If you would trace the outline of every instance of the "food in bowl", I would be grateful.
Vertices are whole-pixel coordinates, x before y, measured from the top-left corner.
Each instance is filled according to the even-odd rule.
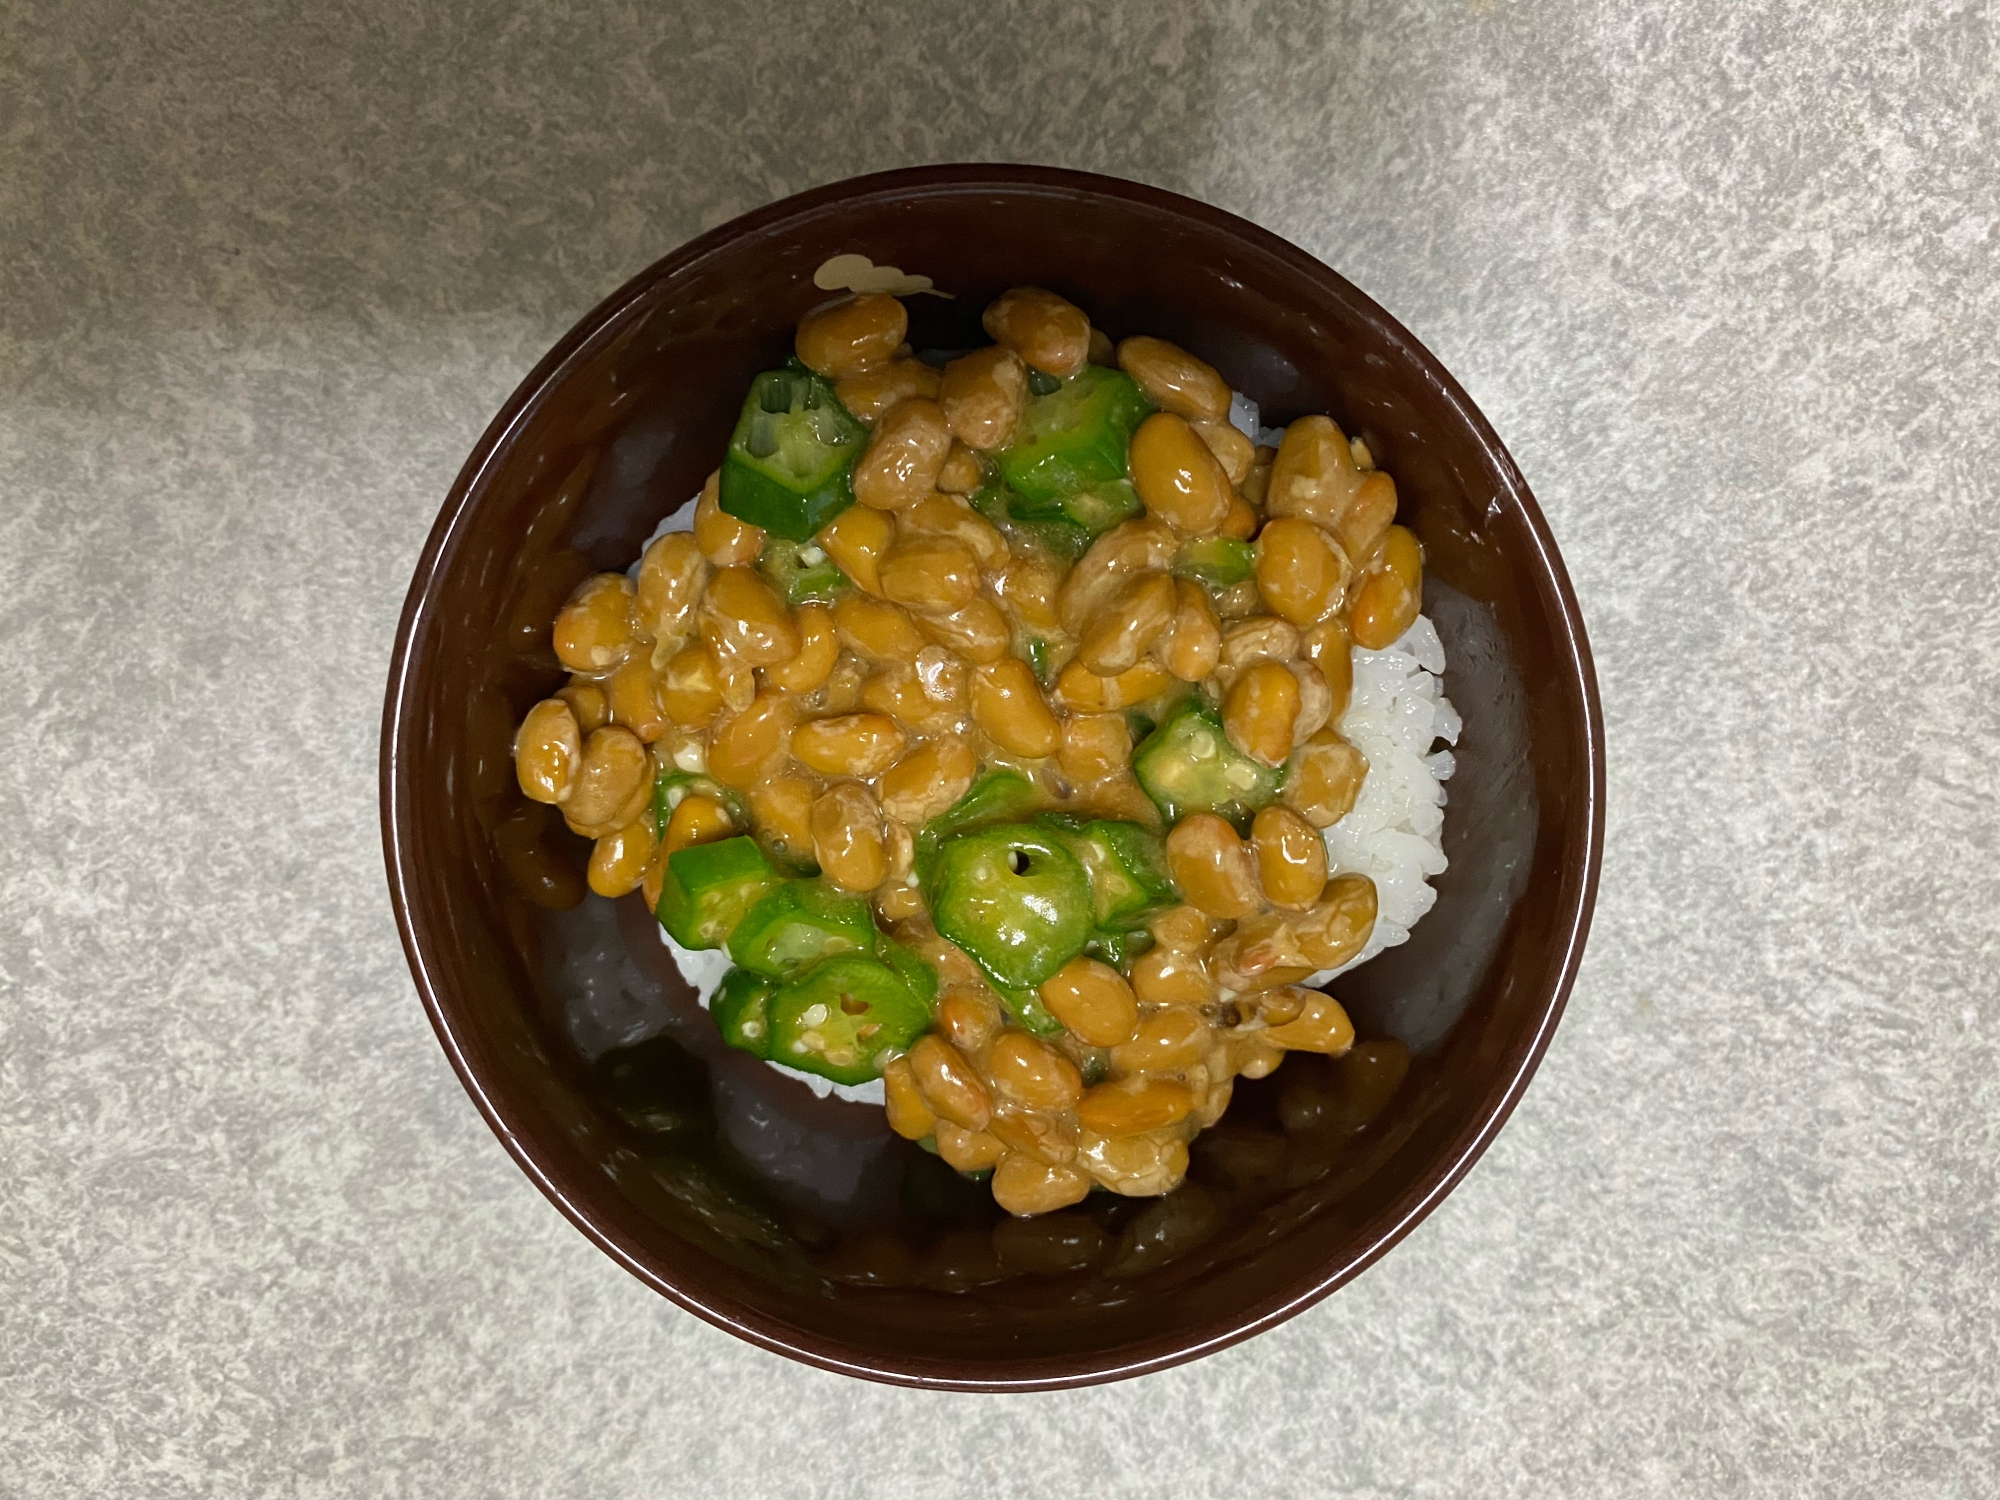
[[[1341,1056],[1355,1041],[1347,1013],[1316,985],[1409,936],[1444,865],[1439,832],[1457,717],[1438,689],[1444,650],[1421,612],[1423,549],[1396,521],[1396,484],[1326,415],[1306,415],[1277,433],[1197,355],[1146,334],[1114,343],[1063,297],[1028,286],[985,308],[986,347],[915,354],[902,302],[881,292],[841,298],[800,321],[791,362],[754,378],[721,464],[696,499],[663,522],[630,573],[586,578],[555,616],[552,642],[570,682],[526,713],[514,743],[519,785],[593,843],[588,884],[603,898],[640,891],[727,1044],[852,1098],[880,1101],[892,1129],[989,1183],[1000,1207],[1022,1217],[1061,1208],[1100,1188],[1136,1197],[1170,1192],[1187,1173],[1188,1142],[1226,1110],[1235,1078],[1267,1076],[1294,1050]]]

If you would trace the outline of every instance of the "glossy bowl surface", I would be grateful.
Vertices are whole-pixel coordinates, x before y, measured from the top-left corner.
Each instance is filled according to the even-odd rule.
[[[1476,1160],[1521,1095],[1561,1014],[1582,951],[1600,862],[1604,771],[1600,708],[1580,614],[1542,515],[1501,442],[1453,379],[1393,318],[1322,263],[1254,225],[1197,202],[1129,182],[1029,166],[912,169],[831,185],[752,212],[670,253],[592,310],[520,384],[464,464],[417,565],[394,650],[382,739],[382,814],[390,889],[418,991],[461,1081],[518,1164],[572,1221],[634,1275],[708,1321],[784,1355],[859,1376],[947,1389],[1028,1389],[1115,1379],[1202,1356],[1292,1316],[1361,1272],[1432,1209]],[[508,753],[518,715],[562,680],[547,639],[554,608],[586,570],[626,568],[660,518],[695,492],[720,456],[748,379],[786,357],[797,318],[824,298],[813,271],[840,252],[930,276],[942,293],[908,300],[918,350],[975,345],[981,306],[1009,284],[1041,284],[1072,298],[1115,337],[1150,332],[1193,348],[1262,406],[1267,424],[1322,410],[1367,440],[1428,550],[1427,603],[1451,654],[1445,688],[1463,715],[1437,906],[1408,943],[1335,985],[1364,1038],[1399,1038],[1412,1053],[1408,1075],[1369,1124],[1368,1080],[1307,1055],[1239,1091],[1224,1122],[1197,1142],[1189,1185],[1158,1202],[1097,1197],[1045,1224],[1017,1226],[923,1151],[889,1136],[878,1108],[814,1100],[803,1087],[720,1045],[657,941],[638,897],[556,911],[527,898],[550,857],[580,867],[582,846],[515,791]]]

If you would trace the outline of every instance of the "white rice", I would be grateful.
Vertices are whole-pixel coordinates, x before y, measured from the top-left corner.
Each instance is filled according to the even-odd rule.
[[[1407,940],[1412,926],[1429,911],[1437,896],[1429,881],[1448,867],[1441,844],[1446,781],[1456,768],[1451,750],[1431,748],[1438,739],[1454,745],[1461,729],[1460,717],[1438,686],[1446,662],[1442,644],[1429,617],[1420,615],[1404,636],[1382,652],[1353,648],[1353,691],[1338,731],[1362,752],[1370,767],[1354,809],[1325,832],[1331,873],[1364,873],[1377,884],[1378,922],[1362,952],[1345,966],[1314,975],[1307,983],[1315,986]]]
[[[1228,421],[1259,446],[1275,448],[1281,444],[1285,428],[1266,428],[1261,425],[1260,405],[1240,392],[1232,391]]]

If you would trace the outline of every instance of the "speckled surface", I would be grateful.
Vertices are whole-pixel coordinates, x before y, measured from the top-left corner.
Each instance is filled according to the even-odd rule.
[[[2000,898],[1993,777],[2000,708],[2000,25],[1983,5],[1453,4],[611,6],[63,4],[0,13],[0,647],[11,682],[0,751],[0,1495],[201,1495],[1982,1496],[2000,1492]],[[1194,1367],[1083,1394],[935,1397],[842,1381],[741,1346],[645,1291],[571,1229],[512,1165],[457,1086],[412,994],[388,910],[375,824],[376,714],[408,569],[462,454],[536,356],[608,288],[699,229],[786,192],[867,169],[951,158],[1020,158],[1118,172],[1205,197],[1294,238],[1388,305],[1453,368],[1513,448],[1551,518],[1593,629],[1610,731],[1610,827],[1596,931],[1568,1017],[1523,1107],[1466,1184],[1392,1256],[1312,1314]]]

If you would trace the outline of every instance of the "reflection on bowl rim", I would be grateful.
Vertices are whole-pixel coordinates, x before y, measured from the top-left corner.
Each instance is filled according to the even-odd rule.
[[[461,1083],[520,1168],[578,1229],[640,1281],[706,1321],[765,1349],[834,1372],[928,1389],[1014,1391],[1076,1387],[1113,1381],[1186,1363],[1244,1340],[1299,1314],[1357,1276],[1408,1234],[1463,1178],[1510,1116],[1542,1058],[1572,990],[1593,910],[1602,858],[1605,788],[1603,715],[1580,609],[1544,518],[1510,453],[1453,377],[1400,323],[1324,264],[1271,232],[1217,208],[1156,188],[1095,174],[1023,165],[964,164],[904,169],[834,182],[753,210],[689,241],[634,276],[583,316],[516,387],[479,439],[457,476],[420,555],[398,627],[385,704],[381,744],[381,814],[390,894],[413,978],[432,1025]],[[1258,1305],[1204,1336],[1138,1358],[1054,1356],[1037,1361],[1047,1373],[963,1376],[844,1357],[838,1340],[777,1321],[745,1319],[642,1263],[561,1188],[522,1145],[469,1062],[438,997],[438,983],[412,928],[408,847],[395,814],[405,793],[398,746],[416,732],[412,645],[466,508],[542,396],[561,382],[571,365],[621,312],[656,286],[735,240],[852,200],[869,197],[907,201],[934,193],[961,194],[982,188],[1111,198],[1206,225],[1316,280],[1331,283],[1395,342],[1497,465],[1536,554],[1531,563],[1553,590],[1556,656],[1582,710],[1582,812],[1589,829],[1576,898],[1553,938],[1561,951],[1554,985],[1522,1058],[1466,1139],[1456,1142],[1395,1201],[1400,1210],[1365,1244],[1333,1263],[1297,1294],[1273,1306]]]

